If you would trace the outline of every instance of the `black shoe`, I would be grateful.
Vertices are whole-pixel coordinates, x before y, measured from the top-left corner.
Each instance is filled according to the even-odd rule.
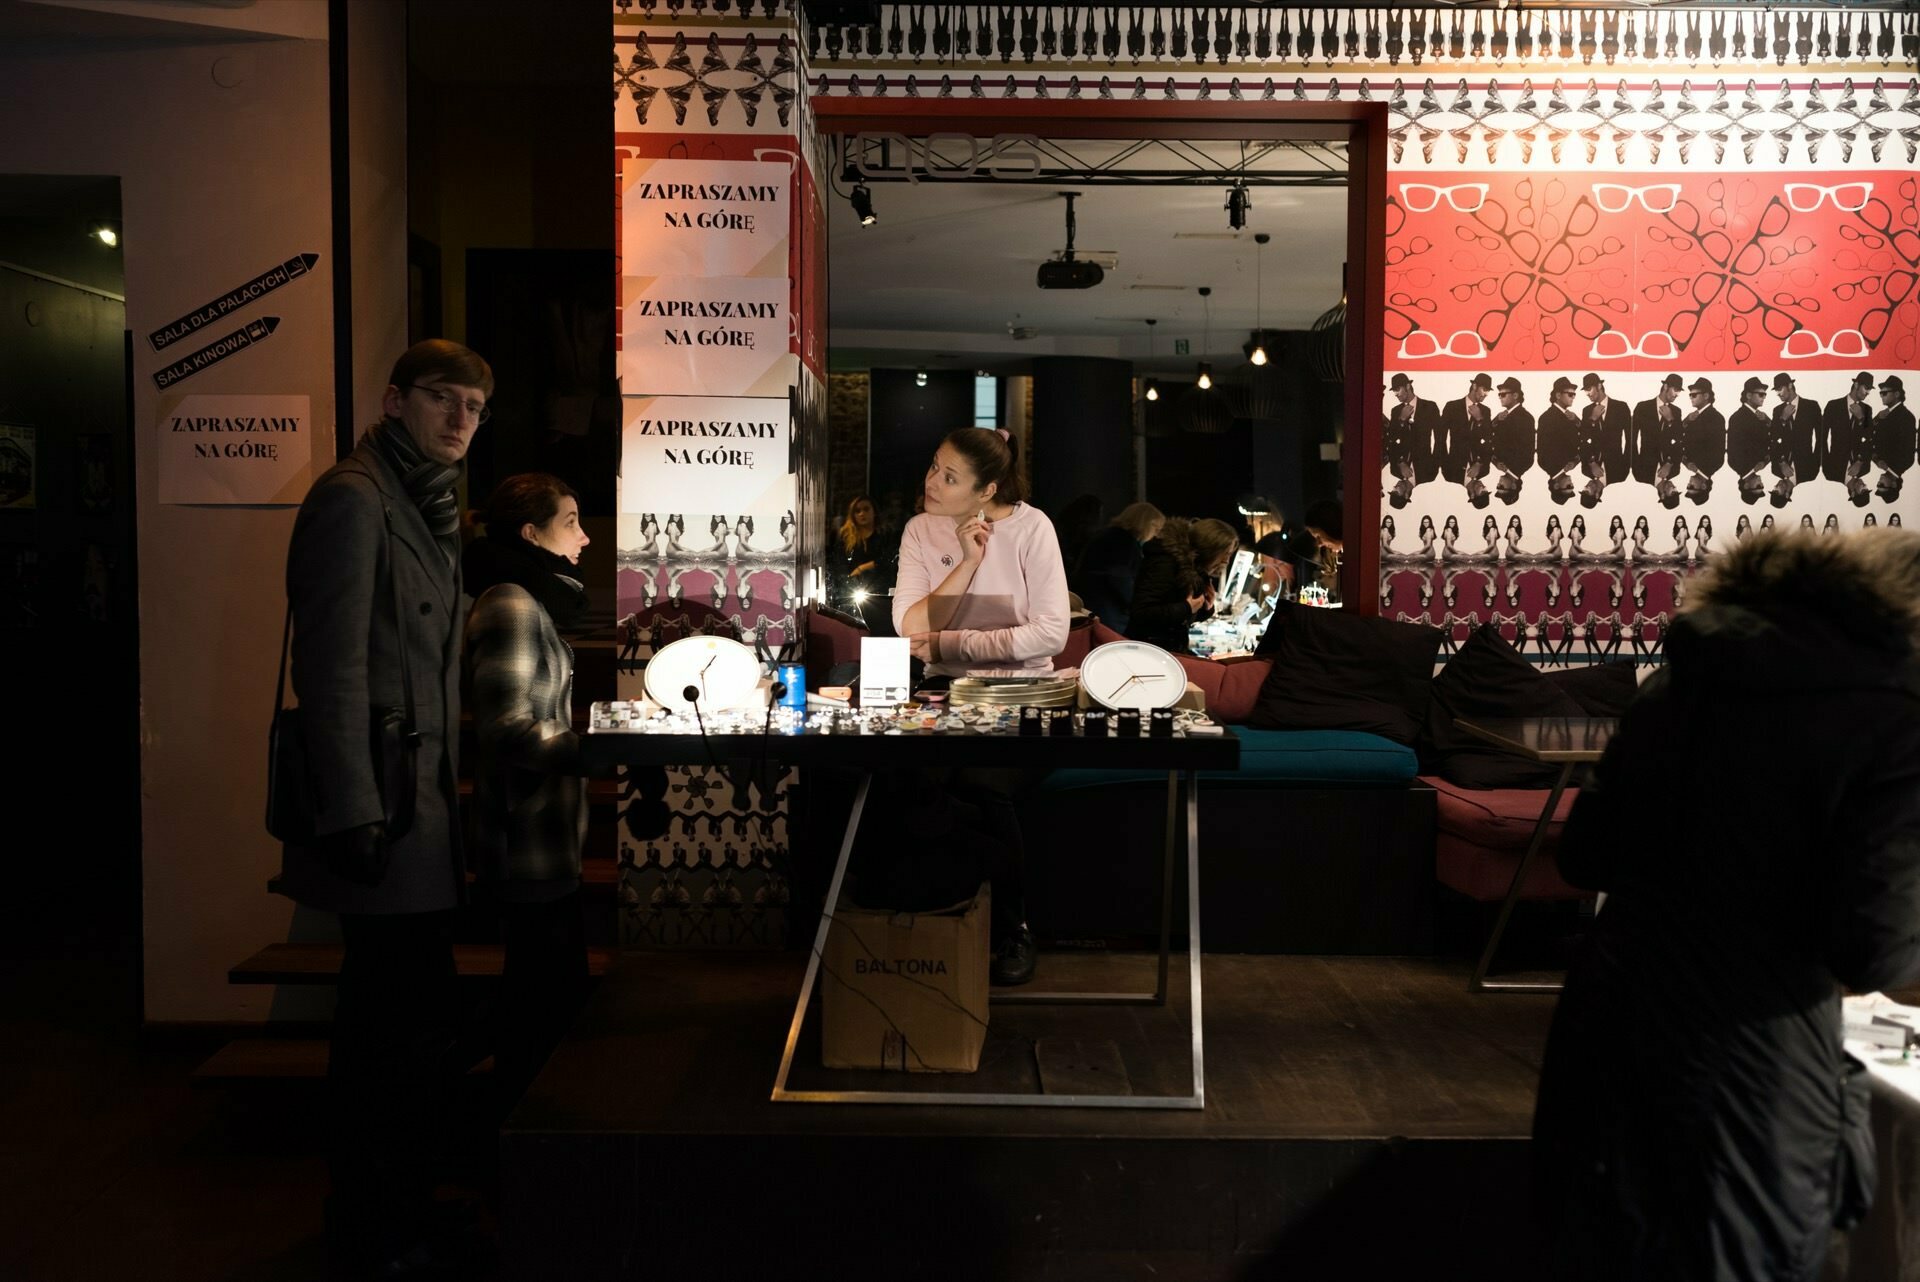
[[[1037,961],[1037,950],[1030,930],[1023,923],[1013,933],[995,942],[990,972],[991,984],[998,986],[1017,986],[1029,983],[1034,977]]]

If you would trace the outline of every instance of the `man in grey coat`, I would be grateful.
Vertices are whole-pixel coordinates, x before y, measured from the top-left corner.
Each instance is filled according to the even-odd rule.
[[[289,548],[287,588],[294,629],[291,675],[305,726],[315,810],[313,844],[286,847],[278,889],[307,907],[339,913],[344,949],[329,1065],[329,1235],[339,1273],[401,1276],[438,1263],[430,1218],[436,1105],[442,1100],[455,1015],[450,913],[464,895],[456,790],[462,620],[458,483],[461,465],[493,391],[493,374],[480,356],[445,339],[412,346],[394,365],[380,421],[365,431],[352,453],[316,481],[302,505]],[[405,721],[412,712],[411,772]]]

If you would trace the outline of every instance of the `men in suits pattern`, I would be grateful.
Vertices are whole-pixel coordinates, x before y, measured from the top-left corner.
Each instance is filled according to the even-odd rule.
[[[1573,408],[1577,388],[1571,379],[1561,376],[1556,378],[1550,393],[1550,405],[1541,411],[1536,424],[1538,462],[1548,474],[1548,492],[1555,503],[1564,503],[1573,497],[1575,489],[1571,474],[1583,458],[1579,445],[1582,430],[1579,415]]]
[[[1697,505],[1705,503],[1712,492],[1712,477],[1726,460],[1727,432],[1724,418],[1715,406],[1715,395],[1712,382],[1701,376],[1688,386],[1689,410],[1681,421],[1681,442],[1680,463],[1690,472],[1685,487],[1685,496]]]
[[[1854,377],[1846,394],[1827,403],[1823,411],[1819,433],[1819,447],[1823,462],[1823,473],[1827,479],[1843,483],[1847,487],[1849,501],[1856,506],[1865,506],[1872,495],[1865,477],[1872,460],[1874,410],[1868,399],[1874,387],[1873,374],[1862,371]]]
[[[1737,476],[1739,493],[1743,502],[1750,504],[1758,501],[1765,493],[1765,485],[1761,474],[1769,459],[1768,443],[1771,425],[1763,410],[1767,385],[1758,377],[1750,376],[1744,381],[1740,405],[1729,417],[1727,427],[1728,462]]]
[[[1768,449],[1770,470],[1777,479],[1769,500],[1775,508],[1783,508],[1790,500],[1799,481],[1815,479],[1821,473],[1817,439],[1819,409],[1798,397],[1795,381],[1789,373],[1779,373],[1773,379],[1773,390],[1778,402],[1773,410]]]
[[[1670,509],[1679,506],[1680,492],[1673,479],[1679,474],[1682,445],[1681,411],[1677,402],[1685,384],[1677,373],[1668,373],[1662,380],[1654,397],[1636,405],[1632,411],[1630,453],[1634,478],[1642,483],[1654,485],[1662,505]]]
[[[1536,427],[1533,415],[1524,405],[1524,388],[1516,377],[1508,376],[1495,389],[1499,408],[1494,412],[1490,425],[1489,457],[1493,470],[1499,473],[1493,490],[1505,504],[1515,503],[1521,491],[1523,474],[1533,465],[1536,452]]]
[[[1436,402],[1418,398],[1412,378],[1403,372],[1392,375],[1390,390],[1397,401],[1387,415],[1383,430],[1383,461],[1396,480],[1389,492],[1389,502],[1396,508],[1404,507],[1419,480],[1424,461],[1438,427],[1440,412]]]
[[[1904,383],[1899,375],[1889,375],[1878,385],[1883,407],[1873,418],[1873,464],[1885,469],[1874,490],[1877,496],[1890,504],[1900,496],[1904,473],[1915,463],[1917,443],[1915,414],[1905,405]]]
[[[1603,376],[1590,372],[1583,377],[1582,386],[1590,401],[1582,410],[1583,470],[1590,479],[1581,496],[1582,506],[1595,507],[1609,483],[1627,479],[1631,465],[1631,413],[1627,406],[1608,397]]]
[[[1492,386],[1491,377],[1483,372],[1473,376],[1463,397],[1446,403],[1441,410],[1438,435],[1434,438],[1433,455],[1429,460],[1422,479],[1431,480],[1437,476],[1464,485],[1473,440],[1478,435],[1486,432],[1491,422],[1491,411],[1484,401]]]

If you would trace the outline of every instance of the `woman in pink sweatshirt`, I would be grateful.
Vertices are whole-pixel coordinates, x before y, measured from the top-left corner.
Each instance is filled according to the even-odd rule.
[[[911,520],[903,531],[892,608],[897,634],[910,638],[913,655],[927,663],[931,676],[1041,675],[1052,670],[1052,658],[1064,648],[1069,628],[1068,588],[1053,523],[1024,500],[1017,469],[1017,443],[1000,429],[963,428],[950,433],[938,447],[925,479],[925,511]]]
[[[962,428],[948,434],[937,449],[924,482],[925,510],[908,523],[902,535],[892,614],[897,633],[910,639],[912,652],[935,676],[1032,676],[1050,672],[1070,630],[1066,575],[1052,523],[1025,500],[1018,472],[1018,442],[1001,429]],[[1032,980],[1037,952],[1026,921],[1022,881],[1023,845],[1014,806],[1015,796],[1034,780],[1012,771],[966,770],[953,779],[953,795],[977,806],[992,841],[987,865],[992,884],[993,982],[1007,986]]]

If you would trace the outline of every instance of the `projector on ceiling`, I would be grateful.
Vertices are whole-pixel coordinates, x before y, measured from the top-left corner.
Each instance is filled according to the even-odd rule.
[[[1041,264],[1037,271],[1036,284],[1043,289],[1088,289],[1100,284],[1104,278],[1104,270],[1096,263],[1084,260],[1068,259],[1051,261]]]

